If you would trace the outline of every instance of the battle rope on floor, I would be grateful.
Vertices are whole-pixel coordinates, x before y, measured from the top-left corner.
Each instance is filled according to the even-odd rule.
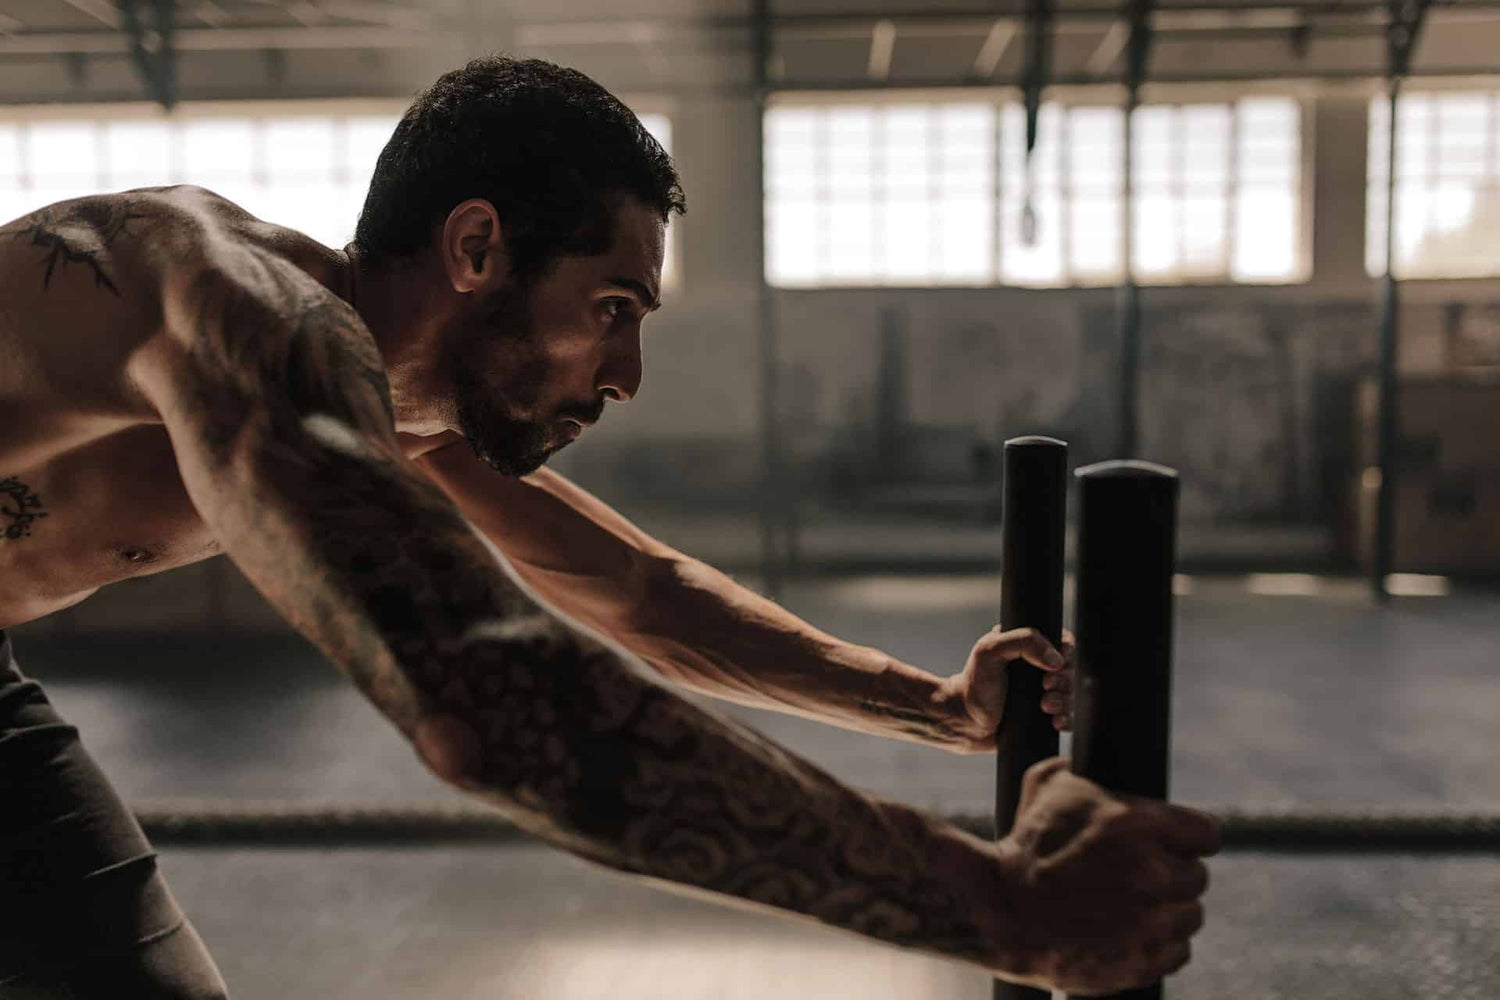
[[[385,807],[282,803],[221,803],[196,801],[141,804],[135,811],[152,842],[164,846],[423,846],[460,842],[509,842],[531,838],[494,811],[463,805],[409,805]],[[1226,850],[1279,852],[1500,853],[1500,809],[1480,811],[1367,809],[1359,810],[1248,810],[1208,808],[1224,822],[1224,841]],[[946,814],[948,821],[982,837],[992,837],[992,819],[976,814]]]

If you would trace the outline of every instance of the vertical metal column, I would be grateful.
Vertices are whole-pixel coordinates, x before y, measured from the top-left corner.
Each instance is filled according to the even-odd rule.
[[[1176,471],[1146,462],[1116,460],[1079,469],[1078,585],[1075,617],[1078,653],[1072,771],[1111,789],[1165,800],[1168,789],[1172,640],[1172,581],[1174,569],[1178,482]],[[1159,1000],[1163,991],[1160,983],[1114,995],[1129,1000]]]
[[[1397,370],[1399,341],[1399,289],[1393,268],[1396,190],[1397,109],[1400,85],[1400,78],[1392,77],[1389,83],[1389,145],[1387,161],[1385,268],[1379,350],[1379,403],[1377,421],[1377,463],[1380,474],[1377,489],[1375,535],[1371,568],[1371,588],[1377,600],[1384,601],[1388,596],[1386,580],[1393,567],[1396,459],[1396,442],[1399,426],[1399,410]]]
[[[1005,629],[1028,627],[1039,629],[1054,645],[1061,640],[1063,611],[1064,549],[1067,484],[1067,444],[1053,438],[1030,436],[1005,442],[1002,523],[1001,626]],[[1049,716],[1039,708],[1044,673],[1027,665],[1012,665],[1008,672],[1005,710],[997,738],[995,829],[997,838],[1007,835],[1013,824],[1019,803],[1024,773],[1033,763],[1057,755],[1060,741]],[[994,1000],[1047,1000],[1048,992],[996,980],[993,989]]]
[[[1378,601],[1389,598],[1386,582],[1394,564],[1395,495],[1399,458],[1399,287],[1394,272],[1397,185],[1396,180],[1399,94],[1431,0],[1389,0],[1390,19],[1387,27],[1389,134],[1387,163],[1386,262],[1379,348],[1379,409],[1377,421],[1377,462],[1380,474],[1377,489],[1375,535],[1371,565],[1371,589]]]
[[[1150,17],[1153,0],[1130,0],[1127,9],[1129,32],[1126,51],[1122,189],[1123,207],[1122,230],[1122,281],[1117,293],[1117,317],[1120,347],[1120,370],[1118,452],[1126,456],[1137,455],[1139,447],[1138,411],[1139,402],[1140,330],[1139,292],[1134,263],[1135,215],[1134,211],[1135,163],[1133,120],[1139,101],[1139,90],[1145,78],[1152,39]]]
[[[1123,126],[1124,162],[1122,181],[1124,262],[1122,281],[1117,291],[1117,316],[1120,350],[1120,375],[1118,429],[1118,453],[1129,456],[1137,454],[1139,443],[1138,423],[1139,343],[1139,295],[1133,260],[1134,226],[1134,178],[1133,119],[1137,101],[1137,89],[1131,86],[1127,93]]]
[[[759,503],[760,567],[764,589],[773,599],[780,596],[784,566],[777,552],[776,539],[782,508],[777,402],[778,398],[778,350],[773,298],[767,275],[765,188],[765,121],[770,90],[769,65],[772,54],[771,26],[772,22],[771,0],[752,0],[755,111],[754,190],[758,222],[753,238],[759,257],[759,280],[757,304],[760,389],[758,412],[761,436],[761,479]]]

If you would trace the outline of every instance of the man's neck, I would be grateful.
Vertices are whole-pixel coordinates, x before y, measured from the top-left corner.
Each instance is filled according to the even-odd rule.
[[[434,413],[431,364],[441,355],[438,345],[443,317],[441,305],[428,293],[433,283],[425,280],[418,263],[370,264],[361,258],[355,245],[351,244],[344,249],[347,266],[342,296],[361,317],[382,353],[395,407],[397,429],[403,433],[425,437],[446,432],[446,424]]]

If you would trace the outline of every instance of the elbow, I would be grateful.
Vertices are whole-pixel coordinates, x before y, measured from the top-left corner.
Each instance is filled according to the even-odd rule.
[[[474,727],[459,717],[450,713],[432,712],[424,715],[418,722],[412,734],[413,745],[423,764],[437,777],[445,783],[464,791],[475,792],[483,788],[484,766],[484,752],[481,737]]]

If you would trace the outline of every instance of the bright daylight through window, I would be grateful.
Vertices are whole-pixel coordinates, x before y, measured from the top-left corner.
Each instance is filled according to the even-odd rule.
[[[1500,92],[1407,92],[1398,104],[1397,181],[1394,270],[1398,277],[1449,278],[1500,275],[1500,243],[1493,237],[1500,224]],[[1373,275],[1384,274],[1386,255],[1388,158],[1390,146],[1389,101],[1379,97],[1371,102],[1369,135],[1366,258],[1367,271]]]
[[[0,223],[48,204],[87,194],[169,184],[195,184],[215,191],[263,219],[298,230],[332,247],[341,248],[351,239],[377,157],[405,107],[404,102],[375,107],[364,101],[353,107],[321,102],[284,102],[240,110],[229,104],[185,109],[172,117],[144,107],[131,117],[117,108],[59,112],[45,107],[10,109],[0,121]],[[670,119],[660,114],[641,115],[642,124],[670,151]],[[664,285],[674,279],[672,244],[669,238]]]
[[[900,285],[989,285],[1064,286],[1114,283],[1121,277],[1123,228],[1122,175],[1123,112],[1116,107],[1044,104],[1029,180],[1024,158],[1025,118],[1019,104],[974,101],[805,103],[795,98],[768,111],[766,134],[768,278],[777,286]],[[1234,102],[1146,106],[1135,117],[1136,175],[1134,262],[1142,282],[1293,282],[1307,276],[1302,215],[1301,110],[1290,98],[1249,98]],[[1028,196],[1037,223],[1029,241],[1021,223]]]

